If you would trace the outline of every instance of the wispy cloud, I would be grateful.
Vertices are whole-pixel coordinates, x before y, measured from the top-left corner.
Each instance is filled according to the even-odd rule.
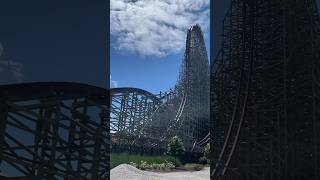
[[[22,82],[24,77],[23,72],[22,74],[23,64],[10,60],[5,60],[2,55],[3,55],[3,49],[4,49],[1,43],[0,44],[0,82],[5,83],[9,83]]]
[[[118,82],[113,80],[112,79],[111,74],[110,76],[110,88],[117,88],[118,86]]]
[[[197,23],[201,25],[203,31],[207,31],[209,27],[209,6],[210,0],[131,0],[111,0],[111,34],[114,38],[113,47],[121,51],[127,51],[145,56],[165,56],[169,54],[180,52],[184,47],[186,32],[189,27]]]
[[[11,61],[6,61],[0,60],[0,76],[2,76],[2,81],[20,82],[22,82],[24,77],[22,72],[23,66],[22,64],[17,62]]]

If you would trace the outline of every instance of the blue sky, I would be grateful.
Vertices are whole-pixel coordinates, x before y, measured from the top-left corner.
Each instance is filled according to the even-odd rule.
[[[209,0],[148,0],[111,0],[110,23],[111,40],[110,59],[110,83],[111,87],[135,87],[144,89],[153,93],[158,93],[161,91],[165,91],[174,86],[179,74],[179,69],[183,58],[186,34],[189,27],[195,24],[200,24],[204,33],[208,56],[210,58],[210,37]]]
[[[108,78],[107,47],[106,40],[108,35],[106,21],[105,0],[99,0],[94,3],[86,0],[79,0],[75,1],[18,1],[0,1],[0,20],[1,24],[0,33],[0,43],[3,48],[0,48],[0,84],[23,82],[54,81],[78,82],[103,87],[107,87]]]

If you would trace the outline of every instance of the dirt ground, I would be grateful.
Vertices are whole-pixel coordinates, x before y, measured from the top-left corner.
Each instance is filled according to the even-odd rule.
[[[123,164],[111,169],[111,180],[207,180],[211,178],[209,178],[210,168],[207,167],[200,171],[190,172],[181,171],[177,172],[172,172],[164,173],[145,171],[140,170],[132,166],[125,164]]]

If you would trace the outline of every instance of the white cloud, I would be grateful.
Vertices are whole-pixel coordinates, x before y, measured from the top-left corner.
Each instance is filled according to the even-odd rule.
[[[12,61],[6,61],[0,60],[0,72],[1,80],[0,82],[22,82],[24,77],[22,73],[22,71],[23,65],[20,63]]]
[[[112,79],[111,74],[110,76],[110,88],[117,88],[118,86],[118,82],[113,80]]]
[[[207,31],[209,27],[209,6],[210,0],[130,0],[111,0],[111,35],[115,38],[111,45],[115,48],[121,51],[127,51],[145,56],[165,56],[172,53],[179,53],[185,46],[185,41],[187,29],[196,23],[201,25],[203,31]]]
[[[2,54],[3,56],[3,49],[4,49],[1,43],[0,44],[0,82],[5,83],[11,83],[18,82],[22,82],[24,77],[22,72],[23,66],[22,64],[11,60],[4,60]]]

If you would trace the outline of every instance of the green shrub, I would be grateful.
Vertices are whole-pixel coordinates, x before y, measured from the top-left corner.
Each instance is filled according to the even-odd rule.
[[[152,170],[157,170],[157,164],[151,164],[150,167]]]
[[[149,164],[145,161],[141,161],[140,164],[132,163],[133,162],[129,163],[139,169],[144,170],[150,170],[165,171],[169,171],[175,168],[175,167],[172,162],[165,161],[167,162],[163,163],[155,163]]]
[[[204,157],[206,157],[208,164],[210,160],[210,152],[211,148],[210,147],[210,143],[208,143],[205,147],[204,153]]]
[[[140,169],[142,170],[149,169],[149,166],[146,161],[141,161],[141,162],[139,166]]]
[[[176,167],[181,165],[181,163],[174,158],[174,157],[166,155],[160,156],[149,156],[131,155],[124,153],[112,153],[111,156],[111,166],[112,168],[117,166],[121,164],[129,164],[139,169],[144,170],[145,170],[166,171],[174,169]]]
[[[206,144],[206,145],[204,149],[204,153],[203,154],[204,156],[199,158],[199,163],[203,165],[211,163],[210,162],[210,143]]]
[[[132,162],[128,163],[132,166],[137,167],[138,165],[136,163]]]
[[[208,162],[207,158],[205,157],[200,157],[199,159],[199,163],[203,165],[207,164]]]
[[[167,162],[165,161],[173,163],[175,166],[179,166],[181,165],[180,161],[176,160],[176,158],[168,155],[156,156],[148,156],[132,155],[125,153],[111,153],[111,168],[113,168],[121,164],[128,164],[132,165],[136,167],[142,162],[140,161],[144,161],[148,164],[159,164]]]
[[[168,162],[166,161],[165,165],[167,169],[171,170],[175,168],[174,164],[170,162]]]
[[[184,154],[185,149],[183,143],[179,137],[177,136],[172,137],[170,140],[169,139],[167,150],[167,154],[168,154],[177,158],[177,157],[182,155],[183,154]]]
[[[159,164],[159,166],[161,171],[164,171],[166,167],[164,163],[163,163]]]

